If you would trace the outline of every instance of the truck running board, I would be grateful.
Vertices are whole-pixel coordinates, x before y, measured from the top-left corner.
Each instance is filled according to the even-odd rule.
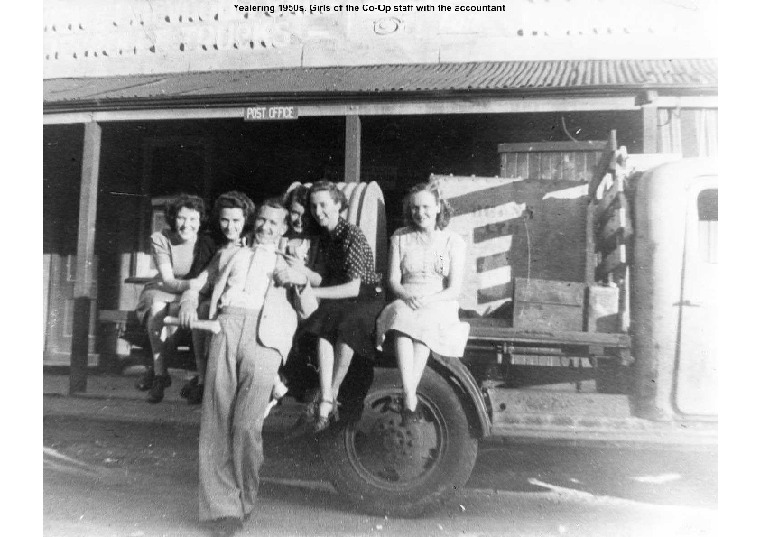
[[[632,446],[637,444],[704,445],[714,445],[717,437],[717,422],[678,421],[658,422],[638,418],[633,415],[628,396],[623,394],[575,393],[538,390],[510,389],[495,387],[486,389],[493,411],[491,437],[514,440],[543,440],[574,444],[607,442],[617,446]]]

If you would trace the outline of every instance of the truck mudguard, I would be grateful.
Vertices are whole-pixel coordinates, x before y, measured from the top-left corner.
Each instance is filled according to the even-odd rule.
[[[458,358],[442,356],[431,352],[431,359],[429,365],[438,372],[444,375],[458,391],[464,407],[470,416],[472,425],[477,427],[476,431],[479,438],[489,437],[491,433],[491,422],[485,400],[477,382],[468,369]],[[471,419],[477,417],[476,421]]]

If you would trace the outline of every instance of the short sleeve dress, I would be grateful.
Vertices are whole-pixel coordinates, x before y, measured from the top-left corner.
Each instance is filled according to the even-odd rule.
[[[216,252],[216,246],[212,238],[205,234],[200,234],[196,242],[191,244],[183,244],[176,240],[172,232],[165,230],[151,235],[151,245],[154,262],[157,267],[163,264],[169,264],[176,279],[190,279],[196,277],[209,263]],[[154,303],[179,303],[181,297],[180,293],[162,282],[158,274],[154,280],[145,286],[140,296],[136,310],[139,319],[144,320]]]
[[[382,282],[382,275],[374,272],[374,258],[367,240],[360,228],[340,218],[337,226],[332,232],[323,234],[320,240],[325,266],[325,271],[322,286],[334,286],[349,282],[358,278],[362,281],[358,297],[334,300],[322,299],[318,309],[305,321],[303,332],[325,339],[334,345],[339,339],[344,342],[357,353],[372,360],[375,353],[373,336],[377,317],[385,304],[385,298]]]
[[[381,350],[387,332],[392,330],[422,342],[435,353],[445,356],[462,357],[468,339],[469,325],[459,320],[459,305],[457,300],[435,302],[417,310],[412,310],[402,299],[397,299],[386,307],[378,318],[376,338],[376,344]],[[447,230],[436,230],[429,239],[410,228],[403,228],[395,232],[391,239],[391,248],[397,252],[401,270],[401,282],[405,288],[420,296],[435,294],[445,289],[450,271],[452,252],[456,250],[463,252],[465,248],[464,240],[457,234]]]

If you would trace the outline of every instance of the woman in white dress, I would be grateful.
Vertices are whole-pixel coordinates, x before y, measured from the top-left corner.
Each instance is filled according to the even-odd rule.
[[[377,322],[377,347],[381,349],[387,333],[391,332],[395,337],[395,351],[401,375],[404,395],[403,417],[405,422],[417,420],[417,389],[431,351],[444,356],[462,356],[469,332],[469,325],[459,321],[458,313],[459,309],[458,299],[462,286],[465,257],[465,243],[461,236],[446,229],[450,218],[450,209],[433,184],[421,183],[412,188],[404,200],[404,218],[407,226],[396,231],[391,239],[389,257],[388,280],[390,289],[397,299],[385,308]]]

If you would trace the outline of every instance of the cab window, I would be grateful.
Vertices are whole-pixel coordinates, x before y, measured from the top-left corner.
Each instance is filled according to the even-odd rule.
[[[704,262],[709,263],[717,263],[718,243],[718,189],[707,189],[700,192],[697,198],[698,212],[698,226],[699,248],[700,259]]]

